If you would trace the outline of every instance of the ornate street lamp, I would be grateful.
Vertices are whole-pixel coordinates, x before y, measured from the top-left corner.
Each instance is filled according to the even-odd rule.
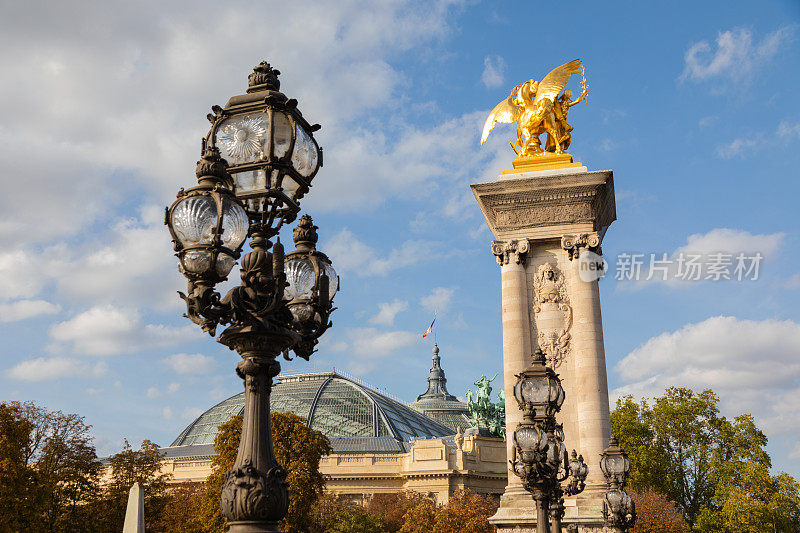
[[[209,118],[214,125],[203,142],[202,157],[197,166],[198,186],[178,192],[178,199],[167,209],[166,218],[179,261],[179,269],[188,279],[188,293],[179,293],[187,304],[187,316],[213,337],[219,324],[227,326],[216,340],[242,355],[235,372],[245,382],[245,408],[241,440],[234,466],[226,475],[221,496],[222,514],[227,518],[230,533],[278,533],[278,522],[286,515],[289,503],[285,471],[275,460],[272,442],[269,408],[272,380],[280,371],[277,355],[290,359],[289,350],[308,360],[319,338],[331,325],[332,301],[340,283],[328,257],[316,250],[317,230],[308,214],[303,216],[294,232],[295,250],[284,257],[284,248],[277,236],[282,226],[294,220],[299,212],[299,200],[307,192],[321,164],[321,152],[312,135],[320,126],[309,126],[296,108],[296,102],[279,92],[278,72],[262,61],[250,76],[248,94],[232,97],[224,109],[215,106]],[[228,277],[248,235],[252,251],[241,257],[241,284],[222,297],[213,287]]]
[[[513,435],[514,453],[511,461],[515,474],[522,479],[523,487],[532,494],[537,506],[537,533],[547,533],[551,532],[561,533],[561,520],[564,515],[564,495],[574,495],[583,491],[588,470],[587,466],[574,450],[570,461],[564,442],[563,426],[556,423],[555,415],[563,405],[565,394],[558,375],[550,368],[546,367],[546,357],[541,348],[537,348],[530,366],[518,375],[514,390],[514,395],[523,414],[523,422],[519,424]]]
[[[600,464],[601,470],[610,486],[611,490],[604,495],[604,514],[607,519],[625,532],[634,526],[636,517],[634,503],[624,489],[630,470],[630,461],[627,455],[619,446],[616,437],[611,435],[608,448],[602,453]]]

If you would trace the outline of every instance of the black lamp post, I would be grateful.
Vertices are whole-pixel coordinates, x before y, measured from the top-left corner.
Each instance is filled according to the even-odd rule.
[[[198,186],[178,192],[178,198],[166,212],[166,222],[172,235],[180,271],[189,279],[187,294],[180,293],[187,306],[186,316],[214,337],[218,325],[228,326],[216,340],[242,355],[235,372],[245,382],[245,408],[241,440],[234,466],[226,475],[221,497],[222,514],[227,518],[231,533],[279,532],[278,523],[285,516],[289,503],[285,471],[275,460],[272,442],[269,406],[272,380],[280,371],[279,354],[290,360],[289,350],[307,360],[313,352],[318,338],[331,326],[332,300],[340,283],[328,257],[316,250],[317,230],[308,214],[303,216],[294,232],[295,250],[284,257],[284,249],[277,236],[283,224],[293,222],[299,211],[299,201],[307,191],[322,162],[322,152],[311,134],[320,127],[309,125],[297,109],[297,102],[279,92],[278,72],[262,61],[250,76],[247,94],[232,97],[224,109],[214,105],[208,117],[213,125],[203,142],[202,157],[197,166]],[[241,258],[241,284],[222,297],[213,287],[228,277],[248,235],[252,250]]]
[[[630,461],[627,455],[619,446],[616,437],[610,436],[609,447],[605,449],[601,457],[600,468],[611,488],[604,496],[604,515],[612,524],[620,528],[624,533],[634,526],[636,518],[635,506],[633,501],[624,489],[630,470]]]
[[[515,474],[521,478],[524,488],[532,493],[537,507],[537,533],[551,533],[561,533],[561,521],[564,515],[564,495],[576,495],[584,490],[588,467],[574,450],[570,460],[564,444],[563,426],[556,423],[555,415],[560,409],[566,397],[558,375],[550,368],[546,367],[545,353],[540,348],[535,351],[531,365],[517,376],[514,395],[523,413],[523,420],[514,432],[514,454],[511,461]]]

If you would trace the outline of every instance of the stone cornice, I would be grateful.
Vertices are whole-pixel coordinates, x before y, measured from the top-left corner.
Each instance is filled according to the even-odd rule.
[[[611,170],[547,176],[538,176],[519,179],[507,179],[470,185],[492,233],[501,240],[518,237],[545,238],[560,238],[564,233],[594,231],[603,232],[616,218],[613,181],[613,174]]]

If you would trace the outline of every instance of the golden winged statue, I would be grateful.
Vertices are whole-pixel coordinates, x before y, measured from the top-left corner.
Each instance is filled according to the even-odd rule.
[[[491,112],[484,125],[480,144],[485,142],[489,134],[498,122],[508,124],[517,121],[517,141],[510,145],[520,158],[550,153],[561,154],[570,146],[572,127],[566,121],[569,108],[584,100],[588,93],[585,76],[585,70],[580,60],[576,59],[555,68],[539,82],[533,79],[527,81],[513,88],[509,97],[499,103]],[[576,100],[571,100],[572,93],[567,89],[560,95],[571,75],[582,73],[582,92]],[[539,136],[544,133],[548,133],[545,147],[543,150]]]

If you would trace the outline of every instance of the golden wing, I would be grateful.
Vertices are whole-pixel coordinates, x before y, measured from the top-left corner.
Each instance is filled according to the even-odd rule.
[[[582,68],[582,64],[580,60],[576,59],[553,69],[539,84],[534,102],[534,106],[544,99],[548,99],[554,101],[567,83],[570,75],[580,73]]]
[[[495,107],[487,118],[484,125],[481,140],[481,146],[485,142],[489,134],[498,122],[509,124],[514,122],[524,111],[524,107],[518,105],[514,102],[515,96],[513,95],[502,101]]]

